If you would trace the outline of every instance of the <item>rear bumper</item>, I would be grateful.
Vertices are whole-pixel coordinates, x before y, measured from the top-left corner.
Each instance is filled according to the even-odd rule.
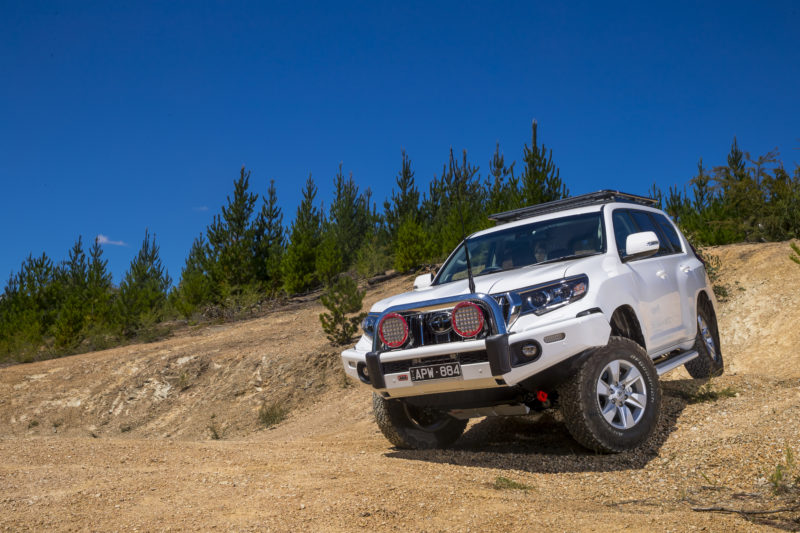
[[[523,331],[500,334],[485,339],[427,346],[412,349],[386,352],[363,351],[352,349],[342,352],[342,358],[345,371],[349,376],[362,382],[366,382],[358,373],[369,375],[368,385],[386,397],[405,397],[468,390],[504,387],[514,385],[564,360],[589,348],[606,345],[610,335],[610,327],[604,315],[596,313],[527,329]],[[411,381],[408,371],[384,373],[384,363],[406,361],[413,365],[423,365],[428,357],[485,351],[488,361],[461,365],[462,376],[418,382]],[[534,341],[541,347],[541,355],[532,361],[521,364],[516,363],[514,353],[522,345]]]

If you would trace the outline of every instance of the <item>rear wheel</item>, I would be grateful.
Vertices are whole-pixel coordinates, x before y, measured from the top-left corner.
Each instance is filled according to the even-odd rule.
[[[431,408],[419,407],[411,405],[402,400],[388,400],[377,394],[373,394],[373,409],[377,423],[385,437],[393,444],[399,448],[414,449],[422,449],[443,448],[451,445],[460,437],[467,425],[467,420],[459,420],[443,412]]]
[[[724,364],[720,347],[716,318],[711,303],[707,300],[703,299],[698,302],[697,317],[697,333],[694,348],[700,355],[684,365],[689,374],[696,379],[703,379],[722,375],[724,368]]]
[[[567,428],[573,437],[585,447],[602,453],[619,452],[635,448],[652,435],[658,422],[661,402],[661,391],[655,367],[643,348],[632,340],[612,336],[607,346],[593,350],[583,361],[574,375],[563,384],[559,392],[560,404]]]

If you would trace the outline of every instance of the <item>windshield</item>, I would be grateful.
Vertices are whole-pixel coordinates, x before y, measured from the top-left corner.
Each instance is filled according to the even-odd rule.
[[[545,263],[597,254],[605,252],[606,246],[601,214],[597,212],[542,221],[497,231],[467,240],[473,277],[486,274],[519,268],[535,264]],[[437,285],[467,278],[467,268],[463,242],[456,251],[443,266],[434,284]]]

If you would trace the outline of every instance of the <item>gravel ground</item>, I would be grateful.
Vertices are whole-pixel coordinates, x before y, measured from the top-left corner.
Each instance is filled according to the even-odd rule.
[[[727,374],[706,384],[689,379],[683,370],[668,375],[664,385],[664,411],[656,436],[639,451],[614,455],[594,455],[574,444],[555,411],[533,417],[474,420],[452,450],[397,451],[382,437],[371,418],[369,390],[344,386],[336,358],[316,327],[317,303],[311,302],[245,322],[187,330],[165,341],[0,369],[0,530],[234,530],[519,531],[543,528],[559,531],[719,531],[800,530],[800,468],[787,460],[787,449],[800,456],[800,361],[795,350],[800,329],[790,327],[800,319],[800,269],[786,258],[787,244],[730,246],[711,250],[723,259],[723,282],[730,286],[728,300],[720,305],[720,317]],[[290,408],[288,419],[268,430],[258,425],[257,410],[265,401]],[[411,283],[401,278],[368,293],[369,302]],[[212,440],[210,427],[215,426],[220,440]]]

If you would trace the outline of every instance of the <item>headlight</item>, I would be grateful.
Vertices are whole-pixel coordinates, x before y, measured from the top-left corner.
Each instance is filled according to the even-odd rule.
[[[362,320],[361,326],[365,336],[371,339],[374,337],[376,323],[379,315],[377,314],[370,313]]]
[[[522,314],[533,313],[540,315],[556,309],[580,299],[588,292],[588,276],[580,275],[522,290],[519,294],[522,300]]]

